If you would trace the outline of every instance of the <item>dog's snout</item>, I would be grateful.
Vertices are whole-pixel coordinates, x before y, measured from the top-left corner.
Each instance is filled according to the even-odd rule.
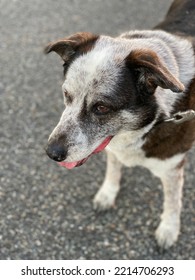
[[[60,143],[54,142],[52,143],[48,143],[47,147],[45,149],[46,152],[49,157],[54,160],[59,162],[65,160],[65,159],[67,156],[67,149]]]

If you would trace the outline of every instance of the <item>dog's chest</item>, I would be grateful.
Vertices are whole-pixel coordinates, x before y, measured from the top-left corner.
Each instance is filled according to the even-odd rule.
[[[177,154],[173,156],[168,159],[161,159],[153,157],[148,157],[145,155],[145,151],[142,149],[144,142],[142,139],[138,140],[133,140],[134,137],[133,137],[132,133],[124,133],[126,134],[115,136],[114,138],[107,147],[106,149],[112,152],[121,163],[128,167],[138,166],[142,166],[148,169],[156,176],[161,177],[170,170],[180,163],[184,157],[184,154],[182,153]],[[132,136],[132,138],[129,137]]]
[[[120,161],[125,165],[129,167],[139,165],[143,165],[146,159],[145,154],[142,148],[144,141],[141,139],[137,140],[135,136],[136,132],[126,132],[126,133],[118,135],[115,136],[108,146],[107,149],[114,153],[115,155],[118,159]]]

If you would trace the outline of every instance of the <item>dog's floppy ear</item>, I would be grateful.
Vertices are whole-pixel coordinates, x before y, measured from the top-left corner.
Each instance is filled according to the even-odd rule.
[[[174,77],[154,51],[147,49],[140,50],[134,50],[127,56],[126,61],[128,67],[134,72],[136,79],[137,86],[140,90],[150,92],[148,93],[153,94],[157,86],[159,86],[163,88],[172,90],[174,92],[182,92],[185,88],[183,84],[175,77]]]
[[[93,46],[93,45],[98,38],[98,36],[88,32],[80,32],[65,38],[49,44],[45,49],[44,51],[46,54],[51,52],[53,51],[57,53],[64,61],[65,62],[67,62],[74,57],[74,55],[78,52],[83,53],[89,51]]]

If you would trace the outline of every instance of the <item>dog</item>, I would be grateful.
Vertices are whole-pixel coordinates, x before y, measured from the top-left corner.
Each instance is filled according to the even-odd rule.
[[[65,80],[62,86],[65,108],[59,122],[49,137],[46,148],[46,152],[50,158],[58,162],[62,166],[69,169],[82,165],[93,154],[99,153],[105,149],[107,153],[107,169],[104,182],[94,199],[94,209],[99,210],[105,210],[113,206],[120,188],[121,168],[123,164],[128,167],[140,165],[148,168],[153,174],[161,179],[164,191],[164,201],[161,221],[155,233],[158,245],[165,250],[173,245],[178,238],[180,230],[180,215],[182,203],[182,189],[184,181],[184,168],[186,153],[192,146],[195,139],[195,7],[194,0],[181,1],[175,0],[170,8],[164,21],[152,30],[134,31],[127,32],[115,38],[85,32],[81,32],[49,44],[45,49],[45,53],[56,52],[63,60],[64,74]]]

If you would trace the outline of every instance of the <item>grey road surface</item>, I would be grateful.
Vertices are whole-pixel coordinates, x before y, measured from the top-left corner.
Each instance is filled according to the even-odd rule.
[[[160,181],[152,176],[147,170],[138,167],[131,169],[124,168],[122,183],[122,189],[117,199],[115,208],[105,213],[97,214],[92,210],[92,199],[103,180],[105,169],[105,153],[95,155],[82,167],[69,171],[59,166],[45,155],[44,149],[48,136],[59,119],[63,108],[61,89],[62,77],[62,64],[58,56],[54,54],[47,56],[43,55],[43,47],[49,42],[79,31],[88,31],[113,35],[132,29],[144,29],[151,28],[163,18],[171,2],[170,0],[111,0],[28,0],[0,0],[0,61],[1,65],[0,88],[0,155],[1,159],[0,170],[0,259],[195,259],[195,165],[195,149],[189,153],[186,169],[186,176],[183,203],[181,234],[176,245],[166,252],[162,253],[158,251],[154,237],[154,232],[159,222],[163,199]]]

